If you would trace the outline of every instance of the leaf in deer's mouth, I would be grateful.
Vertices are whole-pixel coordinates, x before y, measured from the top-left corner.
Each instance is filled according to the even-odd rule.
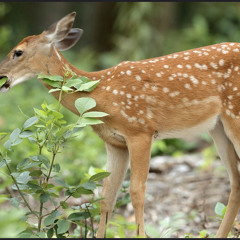
[[[4,78],[0,78],[0,89],[8,80],[8,78],[6,77],[2,77]]]

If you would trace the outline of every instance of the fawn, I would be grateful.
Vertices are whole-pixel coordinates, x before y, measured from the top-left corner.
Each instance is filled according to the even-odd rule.
[[[5,92],[15,85],[42,74],[49,75],[63,75],[63,68],[67,63],[71,70],[79,76],[84,76],[92,80],[100,80],[98,86],[91,92],[82,92],[64,96],[62,104],[74,113],[78,114],[74,104],[76,99],[83,96],[93,97],[96,101],[97,105],[94,110],[107,112],[109,115],[103,118],[103,124],[92,126],[93,130],[105,141],[107,153],[107,171],[111,172],[110,176],[105,179],[102,192],[101,214],[97,237],[104,237],[106,224],[110,218],[116,199],[117,193],[121,185],[130,161],[131,174],[130,193],[135,215],[138,235],[144,236],[144,210],[145,184],[148,176],[151,146],[152,142],[157,139],[176,138],[191,134],[197,134],[203,131],[209,131],[216,145],[219,154],[227,169],[230,178],[231,190],[226,213],[217,233],[216,237],[227,237],[240,206],[240,177],[238,167],[240,152],[240,136],[237,130],[240,124],[240,43],[222,43],[172,54],[165,56],[138,61],[126,61],[106,70],[94,72],[86,72],[78,69],[69,63],[59,52],[71,48],[79,39],[82,33],[82,29],[72,28],[76,12],[67,15],[44,31],[39,35],[30,36],[22,40],[7,56],[0,64],[0,79],[7,77],[7,80],[0,89],[0,92]],[[58,93],[54,91],[53,95],[57,97]],[[48,89],[52,88],[44,83]]]

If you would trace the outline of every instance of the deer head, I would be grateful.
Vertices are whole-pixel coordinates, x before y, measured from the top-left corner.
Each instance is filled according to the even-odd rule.
[[[58,50],[63,51],[68,49],[74,46],[81,36],[84,30],[76,28],[72,28],[76,13],[72,12],[64,17],[60,20],[38,35],[34,35],[23,39],[18,45],[14,47],[6,57],[0,64],[0,80],[5,77],[8,79],[0,89],[0,92],[6,92],[12,87],[20,83],[36,77],[41,73],[44,74],[49,74],[48,66],[50,55],[53,62],[54,58],[59,60],[61,57]]]

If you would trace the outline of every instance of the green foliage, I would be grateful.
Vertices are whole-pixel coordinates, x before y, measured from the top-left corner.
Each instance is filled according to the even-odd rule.
[[[113,219],[114,220],[109,221],[107,225],[106,232],[106,237],[109,238],[115,238],[116,236],[120,238],[127,238],[126,233],[127,231],[129,236],[129,232],[132,232],[135,236],[135,234],[137,227],[135,223],[133,223],[127,222],[125,218],[121,216],[117,215],[115,215]]]
[[[79,117],[75,123],[68,124],[60,110],[61,108],[62,93],[71,94],[82,89],[90,91],[97,83],[85,85],[83,89],[79,83],[86,84],[86,80],[82,81],[75,77],[75,83],[70,88],[66,88],[67,78],[71,74],[66,67],[64,77],[58,76],[38,76],[45,81],[51,82],[50,85],[60,89],[59,98],[57,104],[49,104],[45,101],[41,104],[41,109],[34,108],[35,116],[26,119],[21,128],[16,128],[9,134],[9,138],[4,144],[4,148],[0,153],[0,168],[6,167],[11,178],[14,184],[11,189],[18,190],[20,196],[9,199],[11,203],[14,207],[19,207],[22,200],[28,211],[25,216],[31,215],[36,218],[38,223],[37,227],[30,222],[32,221],[27,221],[27,228],[17,236],[26,238],[31,237],[67,237],[69,234],[69,228],[71,223],[77,225],[83,226],[86,235],[89,230],[86,221],[89,217],[92,223],[94,215],[99,214],[99,209],[94,206],[99,200],[94,198],[94,194],[93,190],[99,185],[99,181],[108,176],[110,173],[102,171],[92,175],[89,174],[82,178],[80,182],[77,186],[72,186],[68,184],[60,178],[61,174],[60,164],[55,163],[57,157],[62,151],[62,147],[65,142],[77,135],[82,128],[79,123],[83,119],[91,119],[84,125],[98,124],[103,122],[94,118],[107,116],[107,114],[100,112],[90,112],[90,115],[84,116],[89,110],[96,106],[95,100],[91,98],[77,99],[75,104],[79,112]],[[33,155],[25,156],[15,167],[11,166],[11,154],[24,140],[28,140],[31,144],[36,145],[37,152]],[[78,198],[83,195],[92,195],[92,200],[87,205],[76,212],[75,209],[70,210],[66,201],[71,197]],[[26,195],[32,196],[35,200],[39,202],[40,207],[38,211],[32,208],[27,200]],[[43,214],[44,205],[49,201],[53,203],[55,207],[52,211]],[[65,200],[58,201],[61,192],[64,192]],[[90,231],[93,237],[96,231],[91,226]],[[66,213],[70,215],[64,220]],[[57,185],[53,184],[54,179]],[[82,219],[85,222],[81,224]],[[47,150],[48,154],[44,154]]]
[[[8,78],[6,77],[4,77],[0,79],[0,87],[1,87],[7,82]]]
[[[27,224],[26,223],[26,218],[25,216],[26,212],[22,209],[20,208],[16,211],[15,207],[14,209],[7,210],[1,209],[0,212],[0,220],[1,218],[0,225],[0,238],[13,238],[17,236],[17,234],[25,229]]]
[[[224,216],[227,208],[228,207],[223,204],[224,203],[217,202],[217,203],[214,210],[215,210],[215,212],[218,217],[218,218],[223,219]]]

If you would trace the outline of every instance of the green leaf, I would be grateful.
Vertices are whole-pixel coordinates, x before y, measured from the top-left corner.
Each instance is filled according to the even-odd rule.
[[[84,127],[90,125],[95,125],[104,123],[104,122],[98,119],[90,118],[80,118],[82,119],[78,120],[77,125],[77,127]]]
[[[40,170],[34,170],[36,171],[31,171],[30,176],[36,177],[40,177],[42,175],[42,171]]]
[[[28,231],[24,232],[26,231],[19,233],[20,234],[16,237],[21,238],[25,238],[23,239],[28,238],[36,238],[36,236],[31,232],[26,232]]]
[[[60,172],[60,166],[57,162],[57,164],[54,164],[53,167],[53,171],[56,172]]]
[[[86,194],[84,195],[93,194],[93,191],[91,190],[85,189],[84,187],[80,187],[76,189],[76,193],[81,194]]]
[[[88,117],[92,118],[103,117],[110,115],[109,114],[102,112],[94,111],[89,112],[85,113],[81,116],[85,118]]]
[[[47,79],[43,79],[41,80],[47,84],[47,85],[58,88],[61,88],[61,82],[53,81]]]
[[[48,193],[42,193],[40,196],[40,202],[43,203],[47,202],[50,198],[50,194]]]
[[[32,117],[26,120],[23,126],[24,129],[31,127],[33,125],[38,122],[39,118],[35,116],[33,117]]]
[[[50,168],[50,160],[46,157],[42,155],[38,155],[38,157],[39,161],[43,163],[47,168]]]
[[[66,86],[63,86],[62,89],[64,91],[72,91],[74,90]]]
[[[48,216],[45,218],[44,222],[45,226],[48,226],[54,223],[54,222],[58,217],[59,216],[63,214],[59,211],[55,211],[53,212]]]
[[[17,164],[17,169],[20,169],[28,165],[29,163],[30,165],[30,159],[29,158],[25,158]]]
[[[63,81],[63,77],[59,75],[46,75],[40,74],[39,73],[38,78],[42,79],[46,79],[52,81],[58,82],[62,82]]]
[[[6,77],[4,77],[0,79],[0,87],[1,87],[7,82],[8,78]]]
[[[34,181],[31,181],[27,183],[27,185],[30,189],[31,187],[31,190],[36,191],[34,192],[42,190],[42,187],[34,183],[32,182]]]
[[[77,91],[85,91],[90,92],[98,85],[99,81],[99,80],[95,81],[90,81],[86,83],[81,84],[79,88],[78,87]]]
[[[63,209],[67,209],[68,208],[68,204],[66,202],[62,201],[60,201],[60,205],[61,205]]]
[[[48,185],[44,188],[47,190],[48,190],[55,187],[54,185],[50,183],[51,184],[46,184]]]
[[[9,140],[4,143],[4,147],[7,149],[10,149],[12,146],[12,144],[10,140]]]
[[[46,238],[46,233],[44,232],[38,232],[34,234],[39,238],[44,239],[42,238]]]
[[[10,135],[10,141],[13,143],[17,140],[21,131],[19,128],[15,129]]]
[[[70,186],[66,183],[65,182],[63,179],[55,179],[55,182],[61,186],[63,186],[63,187],[67,188]]]
[[[65,86],[70,87],[70,88],[73,87],[77,89],[79,88],[83,81],[79,78],[73,78],[69,79],[66,83]]]
[[[27,171],[20,173],[20,174],[16,179],[17,183],[23,184],[27,184],[28,182],[31,178],[29,175],[31,173],[28,171]]]
[[[19,189],[22,190],[27,190],[27,185],[18,184]],[[18,190],[18,189],[15,184],[13,185],[12,186],[13,191],[14,190]]]
[[[34,108],[34,112],[39,116],[45,119],[46,117],[47,119],[47,113],[45,111],[37,109],[38,108]]]
[[[200,230],[199,236],[200,234],[200,238],[206,238],[207,236],[208,235],[206,230],[202,230],[201,232]]]
[[[111,173],[109,172],[102,172],[98,173],[90,177],[89,181],[98,181],[103,179],[104,178],[108,177]]]
[[[16,139],[16,141],[10,144],[13,146],[17,145],[23,141],[21,140],[23,139],[20,138]]]
[[[62,113],[55,111],[54,111],[51,113],[56,119],[60,119],[64,117]]]
[[[39,156],[30,156],[30,157],[33,161],[38,162],[39,161],[39,157],[38,159]]]
[[[58,228],[57,229],[57,234],[62,234],[68,231],[70,226],[70,222],[69,222],[65,220],[59,220],[57,223]]]
[[[96,106],[96,102],[93,98],[85,97],[81,97],[83,98],[78,98],[75,102],[75,106],[78,111],[80,114],[81,115],[86,111],[90,110],[91,109]]]
[[[54,233],[54,229],[52,228],[50,228],[47,233],[47,237],[50,238],[52,238]]]
[[[68,216],[68,219],[72,221],[78,221],[86,219],[90,217],[90,213],[88,212],[75,212],[77,213],[73,213]]]
[[[35,163],[30,163],[30,164],[22,168],[24,171],[24,169],[28,169],[39,165],[42,163],[39,162],[33,162]]]
[[[217,204],[215,206],[215,212],[218,216],[223,217],[225,213],[227,207],[223,204],[219,202],[217,202]]]
[[[23,131],[19,136],[21,138],[27,138],[33,135],[34,133],[32,131],[26,130],[27,131]]]
[[[59,88],[55,88],[57,89],[50,89],[48,92],[50,93],[60,91],[62,90]]]
[[[7,162],[7,164],[11,162],[11,160],[9,159],[0,159],[0,168],[1,168],[7,165],[6,164]]]
[[[85,182],[87,183],[80,185],[84,188],[90,190],[92,190],[96,188],[96,184],[94,182],[88,181],[90,182]]]

